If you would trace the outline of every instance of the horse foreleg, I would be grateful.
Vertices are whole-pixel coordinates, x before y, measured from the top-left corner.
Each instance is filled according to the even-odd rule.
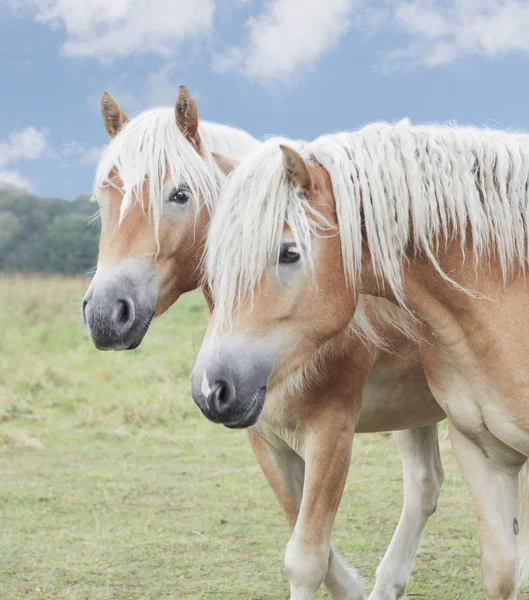
[[[515,600],[517,593],[517,559],[516,536],[518,532],[519,496],[518,469],[506,462],[503,469],[499,455],[487,459],[481,449],[458,430],[454,425],[450,423],[450,438],[457,461],[472,496],[478,519],[478,527],[484,592],[487,600]]]
[[[360,600],[364,598],[362,587],[335,553],[331,551],[330,537],[336,514],[341,498],[348,471],[355,423],[351,418],[344,414],[337,415],[335,410],[322,411],[320,418],[314,420],[308,428],[305,443],[305,480],[302,500],[297,520],[285,554],[285,567],[291,588],[291,600],[312,600],[323,580],[334,598],[342,600]]]
[[[297,519],[303,493],[305,464],[303,459],[291,449],[285,446],[279,448],[248,428],[247,436],[255,456],[285,515],[290,531],[294,529]]]
[[[376,573],[376,584],[370,596],[370,600],[396,600],[404,596],[416,552],[426,523],[435,510],[444,475],[438,446],[437,425],[395,432],[393,436],[401,455],[403,471],[404,497],[402,512],[399,522],[388,549]]]
[[[291,532],[293,531],[297,520],[302,498],[305,473],[305,461],[291,449],[285,448],[278,448],[250,430],[247,430],[248,438],[257,459],[284,513]],[[340,556],[331,543],[330,547],[327,573],[324,580],[324,584],[331,594],[333,600],[361,599],[364,595],[352,595],[351,590],[361,589],[356,579],[354,570],[349,568]]]

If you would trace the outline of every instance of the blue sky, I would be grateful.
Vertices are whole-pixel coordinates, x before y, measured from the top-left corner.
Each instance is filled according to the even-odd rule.
[[[367,122],[408,117],[414,122],[454,120],[463,123],[529,129],[529,2],[518,0],[374,1],[350,0],[0,0],[0,181],[28,188],[40,195],[70,198],[89,191],[100,151],[108,140],[97,108],[101,91],[108,89],[130,117],[151,105],[173,105],[179,84],[186,84],[196,97],[201,118],[242,126],[256,136],[280,134],[309,139],[326,132],[356,128]]]

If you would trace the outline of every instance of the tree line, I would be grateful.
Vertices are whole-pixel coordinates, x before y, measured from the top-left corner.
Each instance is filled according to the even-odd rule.
[[[0,272],[64,274],[69,275],[83,274],[96,266],[100,224],[99,218],[94,216],[98,209],[97,204],[90,202],[89,196],[80,196],[73,201],[54,198],[40,198],[24,190],[1,184],[0,191]]]

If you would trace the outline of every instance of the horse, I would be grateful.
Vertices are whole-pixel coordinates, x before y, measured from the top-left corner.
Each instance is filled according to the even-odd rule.
[[[529,135],[520,133],[454,126],[414,126],[407,119],[394,124],[376,123],[355,131],[326,135],[301,146],[286,139],[271,139],[232,170],[214,215],[207,243],[206,275],[215,310],[191,377],[193,398],[207,415],[220,395],[225,411],[257,424],[270,388],[277,385],[301,362],[343,329],[359,309],[360,293],[384,298],[420,322],[418,347],[428,384],[448,419],[451,443],[477,512],[483,586],[487,600],[515,600],[518,587],[518,536],[524,576],[528,562],[528,513],[527,458],[529,454],[529,299],[524,276],[529,252]]]
[[[423,529],[435,509],[443,475],[438,445],[436,423],[445,417],[429,391],[419,359],[416,343],[403,333],[416,326],[403,311],[395,311],[387,301],[363,297],[369,320],[357,318],[300,367],[284,386],[269,391],[268,408],[256,427],[246,430],[251,447],[286,516],[290,528],[306,535],[309,544],[323,524],[328,538],[349,467],[353,422],[357,432],[397,430],[393,435],[403,459],[404,501],[401,518],[388,550],[377,572],[377,581],[371,596],[372,600],[393,600],[403,595]],[[97,272],[82,302],[83,320],[97,348],[118,350],[138,348],[153,318],[168,309],[181,294],[200,286],[201,264],[209,223],[224,176],[217,168],[211,152],[236,152],[236,158],[248,155],[262,143],[235,129],[199,121],[196,104],[187,90],[181,86],[175,108],[153,109],[129,120],[108,93],[102,94],[101,105],[103,120],[112,141],[102,156],[95,178],[94,197],[100,204],[102,225]],[[365,597],[360,584],[328,540],[323,579],[335,600],[358,600]],[[317,429],[325,424],[328,435],[342,443],[325,457],[320,457]],[[300,598],[306,580],[297,585],[292,580],[293,569],[288,568],[293,598]],[[227,159],[220,164],[225,171],[234,164]],[[394,322],[378,316],[390,313]],[[310,560],[302,564],[310,570]]]
[[[232,127],[202,121],[199,128],[196,104],[186,88],[181,86],[175,108],[155,108],[144,112],[130,121],[107,91],[103,93],[100,104],[104,125],[112,140],[103,153],[96,171],[93,197],[99,204],[102,225],[96,273],[82,302],[82,320],[96,347],[102,350],[118,350],[133,349],[139,346],[153,318],[165,312],[183,293],[199,287],[200,277],[199,265],[211,210],[218,193],[221,176],[208,148],[242,157],[261,143],[249,134]]]

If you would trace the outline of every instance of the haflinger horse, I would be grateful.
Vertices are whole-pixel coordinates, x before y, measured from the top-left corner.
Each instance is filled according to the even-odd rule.
[[[147,110],[130,121],[107,91],[101,96],[101,114],[111,142],[103,153],[96,172],[93,196],[99,204],[101,217],[101,232],[97,270],[82,303],[82,318],[95,346],[103,350],[123,350],[139,347],[153,317],[163,313],[185,292],[199,287],[201,271],[198,267],[201,259],[211,211],[217,196],[222,177],[211,155],[211,149],[241,158],[261,143],[246,132],[230,127],[202,121],[199,126],[196,102],[182,85],[174,108],[156,108]]]
[[[269,390],[281,385],[299,366],[342,331],[361,308],[359,292],[386,299],[420,321],[419,351],[430,389],[448,417],[451,443],[477,512],[484,594],[488,600],[512,600],[517,597],[518,575],[517,541],[522,566],[527,567],[527,508],[529,497],[526,462],[529,452],[529,298],[524,277],[529,251],[529,135],[484,129],[435,126],[413,126],[406,120],[395,124],[377,123],[354,132],[326,135],[304,146],[273,138],[235,168],[216,207],[207,242],[206,275],[215,310],[192,375],[193,398],[206,414],[216,410],[220,398],[223,408],[247,425],[257,422],[261,411],[267,412]],[[335,461],[346,461],[347,450],[343,435],[356,427],[355,415],[341,421],[341,433],[328,427],[337,399],[306,443],[308,473],[319,460],[326,465],[312,494],[326,497],[327,512],[318,514],[318,503],[305,518],[322,519],[321,528],[329,527],[341,486],[334,470]],[[309,578],[315,586],[324,573],[329,538],[321,534],[316,545],[302,536],[296,524],[286,559],[292,585],[301,587]],[[339,399],[342,391],[339,377],[334,395]]]
[[[323,579],[335,600],[365,598],[360,584],[330,544],[329,535],[348,470],[353,432],[398,430],[394,436],[403,460],[404,502],[401,518],[390,546],[378,570],[373,600],[393,600],[403,595],[422,532],[436,505],[443,474],[438,447],[436,423],[445,417],[429,391],[413,337],[415,325],[408,315],[383,300],[364,298],[365,312],[370,318],[357,318],[344,326],[332,341],[322,346],[276,389],[269,386],[267,408],[256,426],[247,430],[251,446],[293,529],[308,550],[302,566],[310,572],[298,584],[291,578],[302,576],[287,564],[295,598],[308,597],[301,589],[314,589]],[[97,169],[94,194],[101,208],[102,230],[97,272],[83,301],[83,319],[96,347],[103,349],[129,349],[139,346],[154,315],[162,314],[183,293],[199,286],[205,240],[224,175],[216,167],[211,152],[222,152],[240,159],[262,145],[244,132],[198,120],[197,106],[185,88],[181,88],[175,107],[149,110],[130,121],[107,93],[101,99],[102,116],[111,140]],[[234,163],[220,160],[222,169],[229,170]],[[313,546],[323,534],[326,546]]]

